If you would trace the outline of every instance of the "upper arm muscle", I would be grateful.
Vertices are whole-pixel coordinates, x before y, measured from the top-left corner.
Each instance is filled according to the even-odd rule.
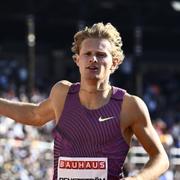
[[[53,86],[53,87],[48,98],[44,101],[40,103],[38,107],[37,106],[35,114],[37,115],[37,119],[43,124],[51,120],[56,120],[56,122],[58,121],[64,106],[65,99],[70,85],[70,84],[72,84],[67,81],[61,81],[57,83]]]
[[[158,136],[155,130],[152,125],[149,113],[147,107],[143,101],[139,98],[135,96],[129,96],[127,105],[128,104],[126,108],[129,113],[126,112],[128,118],[129,127],[136,136],[138,139],[138,140],[143,146],[148,153],[149,154],[152,156],[158,153],[163,151],[163,148],[160,141]]]

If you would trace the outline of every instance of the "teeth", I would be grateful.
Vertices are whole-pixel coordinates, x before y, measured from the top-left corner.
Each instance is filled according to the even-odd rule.
[[[97,67],[89,67],[89,69],[97,69]]]

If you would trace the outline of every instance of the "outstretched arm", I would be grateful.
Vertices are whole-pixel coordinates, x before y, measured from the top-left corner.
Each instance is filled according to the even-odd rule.
[[[41,126],[50,120],[54,119],[54,114],[53,110],[51,106],[51,99],[49,98],[38,104],[28,103],[20,102],[16,102],[4,99],[0,99],[0,113],[2,116],[6,116],[16,121],[17,122],[27,125]]]
[[[15,102],[0,98],[0,115],[9,117],[9,118],[13,119],[18,122],[26,125],[41,126],[45,124],[47,122],[51,120],[55,120],[58,121],[60,115],[63,108],[64,103],[69,87],[72,84],[67,81],[61,81],[54,85],[48,98],[38,104],[19,102]]]
[[[128,112],[132,112],[128,114],[128,119],[130,123],[130,128],[133,134],[135,134],[139,141],[147,152],[149,156],[149,160],[144,167],[139,173],[136,177],[132,177],[126,178],[128,180],[132,179],[143,180],[155,180],[168,169],[169,165],[169,161],[166,153],[155,130],[153,127],[151,122],[149,113],[147,108],[144,102],[139,98],[135,96],[130,96],[127,98],[128,104]]]

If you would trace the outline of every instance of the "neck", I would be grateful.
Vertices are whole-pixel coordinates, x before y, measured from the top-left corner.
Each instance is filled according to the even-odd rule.
[[[94,109],[98,108],[102,106],[108,102],[112,92],[112,88],[110,84],[108,82],[105,86],[104,84],[102,85],[87,85],[81,84],[80,87],[79,96],[81,104],[90,109]]]
[[[93,82],[84,81],[86,82],[81,81],[80,90],[80,91],[90,93],[103,93],[109,91],[111,88],[110,82],[109,81],[105,82],[100,82],[96,81],[98,82],[92,81]]]

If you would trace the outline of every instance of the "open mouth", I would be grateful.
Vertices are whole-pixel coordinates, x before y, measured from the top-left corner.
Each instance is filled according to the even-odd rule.
[[[97,71],[98,69],[98,67],[94,66],[89,66],[86,68],[92,71]]]

